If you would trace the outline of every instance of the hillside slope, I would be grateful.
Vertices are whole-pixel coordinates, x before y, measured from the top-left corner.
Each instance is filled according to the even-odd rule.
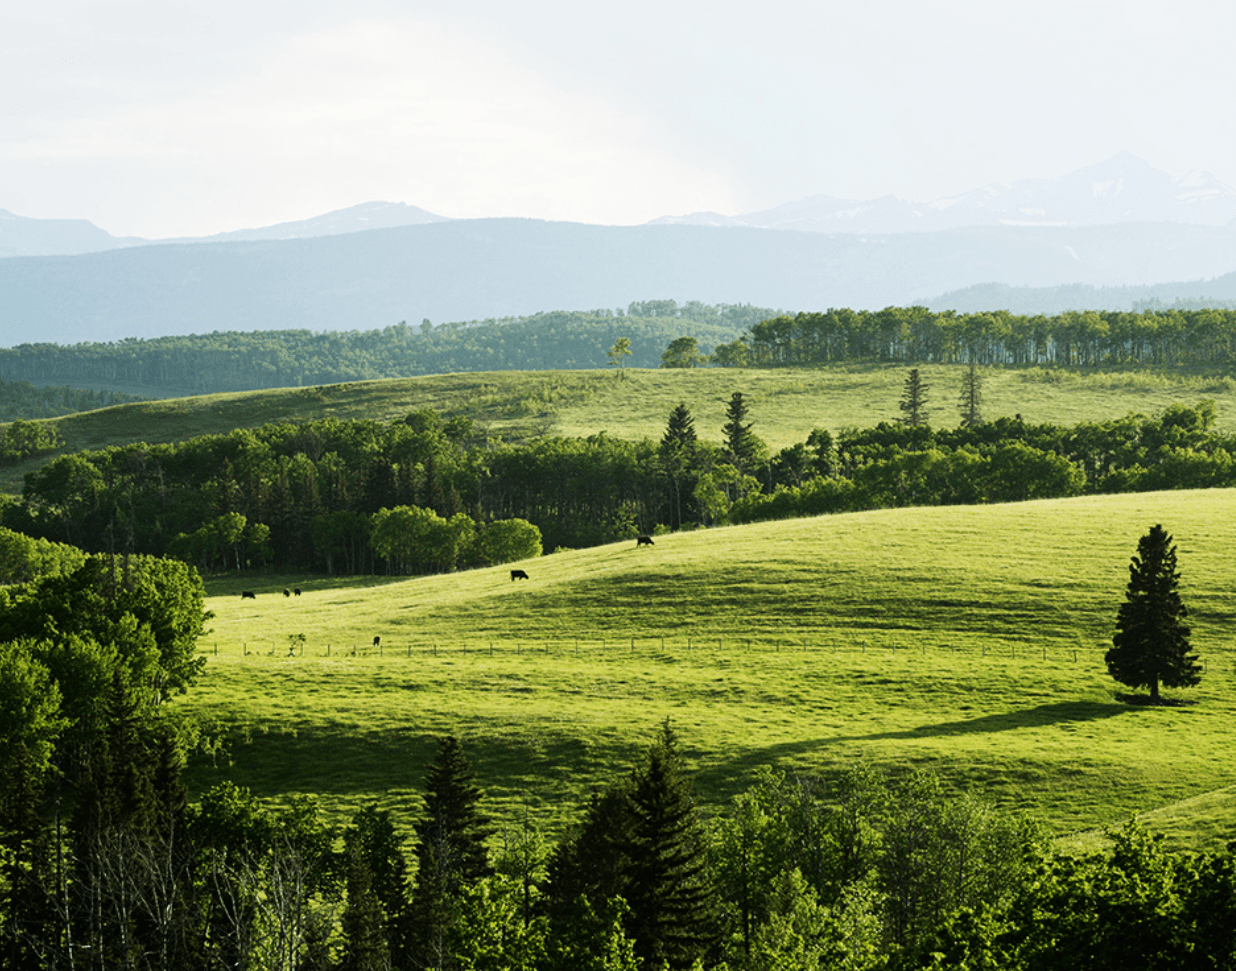
[[[513,582],[503,568],[398,581],[360,580],[341,585],[308,577],[211,581],[212,632],[202,640],[208,671],[183,704],[237,738],[229,773],[273,800],[312,790],[338,808],[373,796],[394,805],[416,787],[415,773],[439,732],[460,732],[475,752],[483,781],[504,812],[526,803],[549,826],[557,826],[594,784],[602,783],[637,752],[657,723],[670,716],[686,741],[706,798],[718,805],[764,764],[825,775],[859,758],[896,768],[919,765],[1045,820],[1056,834],[1081,832],[1193,798],[1207,815],[1172,814],[1171,830],[1182,843],[1220,839],[1232,820],[1228,801],[1199,799],[1236,783],[1228,752],[1236,720],[1236,530],[1236,490],[1212,490],[1050,501],[1001,506],[890,510],[657,537],[654,548],[622,544],[526,561],[530,580]],[[1173,531],[1205,676],[1189,707],[1152,710],[1124,706],[1102,664],[1137,538],[1156,521]],[[206,785],[223,771],[198,767],[195,778]],[[256,589],[256,601],[238,597],[242,584]],[[283,585],[302,587],[302,597],[283,597]]]

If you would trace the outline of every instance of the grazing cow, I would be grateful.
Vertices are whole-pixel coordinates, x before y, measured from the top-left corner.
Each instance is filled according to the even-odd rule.
[[[283,591],[283,594],[286,598],[291,596],[291,593],[289,589],[285,588]]]
[[[529,580],[529,576],[523,569],[512,569],[510,572],[511,580],[514,581],[520,579]]]
[[[294,596],[298,597],[301,596],[301,589],[299,588],[294,588],[293,591]]]
[[[241,593],[241,599],[252,599],[256,600],[256,595],[254,591],[244,590]]]
[[[373,638],[373,647],[377,648],[380,646],[381,640],[380,634]]]
[[[654,545],[653,538],[649,535],[639,535],[637,538],[637,547]]]

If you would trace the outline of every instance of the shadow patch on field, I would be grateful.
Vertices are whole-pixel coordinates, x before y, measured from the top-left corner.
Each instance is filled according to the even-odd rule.
[[[313,792],[328,800],[367,797],[392,791],[421,792],[427,768],[437,752],[439,738],[458,730],[451,726],[424,725],[407,731],[364,734],[309,728],[235,736],[213,766],[207,757],[193,758],[185,776],[193,796],[225,780],[250,789],[259,798],[278,800],[293,793]],[[587,740],[551,732],[489,731],[486,726],[477,726],[459,734],[478,783],[491,799],[519,797],[537,805],[554,801],[567,789],[577,788],[570,800],[582,800],[590,783],[608,784],[615,764],[625,770],[639,752],[624,742]]]
[[[1094,721],[1119,715],[1128,711],[1126,707],[1093,701],[1052,702],[1028,709],[1007,712],[970,719],[942,722],[901,731],[876,733],[865,735],[835,737],[827,740],[831,743],[886,740],[903,740],[999,732],[1029,728],[1039,728],[1062,723]]]

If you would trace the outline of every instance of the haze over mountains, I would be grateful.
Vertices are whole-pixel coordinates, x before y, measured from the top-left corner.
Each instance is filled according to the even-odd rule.
[[[816,196],[749,215],[667,217],[633,228],[519,219],[452,220],[403,203],[368,203],[302,221],[190,239],[151,241],[115,237],[83,220],[29,220],[0,210],[0,306],[0,344],[100,341],[222,330],[288,329],[365,330],[404,321],[465,321],[559,309],[618,308],[636,300],[664,298],[813,310],[837,306],[865,308],[924,303],[941,310],[940,294],[966,310],[977,300],[1007,298],[1006,310],[1052,313],[1078,304],[1123,309],[1133,299],[1236,300],[1236,191],[1202,172],[1174,180],[1127,152],[1059,179],[1023,181],[920,205],[889,198],[855,202]],[[1055,298],[1038,291],[1064,287]]]

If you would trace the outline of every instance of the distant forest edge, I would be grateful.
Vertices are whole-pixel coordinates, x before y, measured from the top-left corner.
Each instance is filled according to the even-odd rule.
[[[36,386],[27,381],[10,381],[0,380],[0,423],[24,419],[52,418],[146,399],[140,396],[105,390],[90,390],[66,386]]]
[[[427,320],[413,326],[404,322],[378,330],[313,332],[306,330],[232,332],[68,345],[30,343],[0,350],[0,379],[69,383],[81,386],[121,388],[171,396],[331,384],[363,380],[475,371],[588,369],[607,365],[606,351],[622,336],[630,339],[632,355],[624,362],[631,367],[657,367],[669,342],[689,333],[706,353],[781,311],[744,305],[707,305],[694,301],[680,305],[672,299],[633,302],[625,310],[555,311],[535,315],[435,325]]]
[[[767,308],[657,300],[632,303],[626,310],[556,311],[529,316],[437,325],[400,323],[380,330],[312,332],[307,330],[216,333],[108,343],[26,344],[0,350],[0,379],[115,389],[167,396],[330,384],[353,381],[472,371],[585,369],[606,366],[607,350],[620,338],[630,339],[629,367],[658,367],[669,344],[680,337],[694,337],[702,356],[692,361],[699,365],[770,367],[868,361],[912,364],[970,362],[999,365],[1229,367],[1236,358],[1236,309],[1149,306],[1137,311],[1073,311],[1052,315],[1018,315],[1005,311],[960,313],[915,306],[874,311],[839,309],[790,315]]]

